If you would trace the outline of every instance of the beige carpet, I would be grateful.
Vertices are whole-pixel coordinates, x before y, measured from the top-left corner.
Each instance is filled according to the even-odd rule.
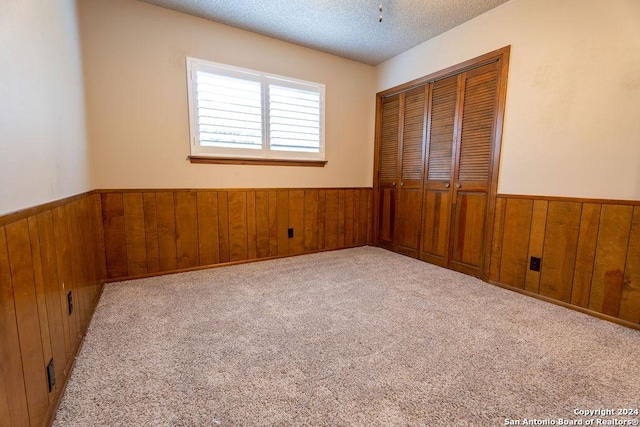
[[[640,408],[640,331],[632,330],[489,285],[473,278],[376,248],[365,247],[107,285],[57,413],[54,426],[267,426],[271,425],[350,426],[420,425],[425,426],[501,426],[512,420],[581,419],[636,419],[640,417],[574,415],[574,410]]]

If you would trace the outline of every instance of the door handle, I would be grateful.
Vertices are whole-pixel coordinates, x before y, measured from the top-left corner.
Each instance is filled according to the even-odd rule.
[[[450,186],[450,182],[449,184],[448,182],[444,184],[445,189],[446,188],[449,188]]]
[[[461,188],[461,184],[460,183],[456,183],[456,188],[459,188],[457,189]]]
[[[404,186],[404,182],[400,182],[402,183],[399,185]]]
[[[395,181],[394,183],[393,181],[392,186],[394,186],[395,188],[396,184]]]

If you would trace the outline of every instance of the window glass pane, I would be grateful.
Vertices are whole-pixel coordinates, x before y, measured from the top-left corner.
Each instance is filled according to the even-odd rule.
[[[320,96],[318,92],[271,84],[269,84],[269,128],[270,146],[271,150],[320,153]]]
[[[200,145],[210,147],[262,149],[262,95],[261,82],[198,71],[196,80],[197,88],[197,108]]]

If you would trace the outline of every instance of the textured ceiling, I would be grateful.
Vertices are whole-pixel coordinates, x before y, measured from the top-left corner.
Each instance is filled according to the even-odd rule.
[[[383,23],[378,22],[380,0],[140,0],[142,1],[290,42],[372,65],[376,65],[429,39],[504,3],[509,0],[383,0]]]

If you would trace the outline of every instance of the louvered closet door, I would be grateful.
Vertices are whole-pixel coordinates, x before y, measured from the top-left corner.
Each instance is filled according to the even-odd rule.
[[[455,144],[457,137],[457,117],[459,92],[462,76],[458,75],[432,83],[430,98],[428,120],[428,154],[423,222],[421,259],[445,267],[449,267],[449,248],[451,219],[453,195],[453,175],[455,159]]]
[[[394,236],[396,201],[396,191],[398,179],[400,112],[400,99],[399,95],[382,99],[381,114],[381,126],[379,159],[378,194],[378,245],[390,249],[394,249]]]
[[[419,253],[420,233],[420,228],[422,212],[423,186],[425,123],[425,107],[428,90],[427,86],[422,86],[401,95],[402,122],[401,135],[401,163],[400,186],[398,190],[398,200],[396,216],[396,229],[395,242],[397,251],[417,258]]]
[[[463,74],[463,85],[462,112],[459,141],[454,172],[455,182],[453,191],[454,205],[453,226],[451,240],[451,268],[472,275],[481,276],[483,268],[483,254],[488,197],[491,181],[493,146],[497,108],[498,86],[498,64],[494,63],[476,69]]]

